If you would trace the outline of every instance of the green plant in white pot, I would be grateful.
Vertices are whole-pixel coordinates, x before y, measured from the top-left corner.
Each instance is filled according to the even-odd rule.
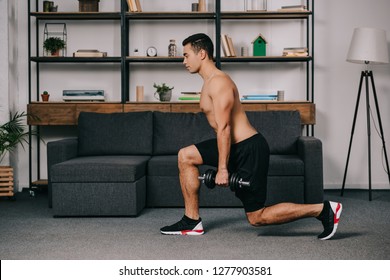
[[[172,90],[174,87],[167,86],[166,83],[159,84],[154,83],[153,87],[156,88],[156,91],[154,95],[156,99],[160,100],[161,101],[170,101],[172,96]]]

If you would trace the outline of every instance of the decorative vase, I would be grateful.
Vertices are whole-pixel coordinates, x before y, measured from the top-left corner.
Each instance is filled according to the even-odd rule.
[[[60,49],[55,50],[57,51],[51,52],[51,56],[54,57],[59,57],[60,55]]]
[[[156,92],[155,93],[154,95],[157,100],[164,101],[170,101],[172,96],[172,90],[168,90],[168,91],[160,93],[160,94]]]
[[[0,166],[0,196],[12,196],[14,195],[13,188],[14,187],[13,182],[13,168],[9,166]]]
[[[48,94],[41,94],[42,101],[44,102],[48,102],[49,98],[50,95]]]

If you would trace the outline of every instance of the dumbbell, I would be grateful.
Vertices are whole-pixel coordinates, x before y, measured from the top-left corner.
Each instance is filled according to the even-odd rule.
[[[229,185],[230,189],[234,192],[236,189],[250,186],[250,182],[244,181],[239,176],[237,173],[233,173],[229,175]],[[198,177],[198,179],[202,181],[207,187],[211,189],[215,188],[216,184],[215,183],[216,171],[212,169],[208,169],[203,175]]]

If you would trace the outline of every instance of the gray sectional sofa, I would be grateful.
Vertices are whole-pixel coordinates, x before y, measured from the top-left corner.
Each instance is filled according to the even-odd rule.
[[[203,113],[180,113],[146,112],[116,113],[109,114],[81,112],[78,121],[78,137],[49,142],[47,146],[49,190],[49,206],[53,208],[54,216],[136,216],[146,207],[180,207],[184,205],[179,182],[177,162],[177,154],[180,148],[215,136]],[[283,202],[312,203],[323,202],[323,192],[322,142],[314,137],[301,136],[302,130],[299,111],[267,111],[265,112],[246,112],[250,121],[268,140],[271,153],[268,180],[267,205]],[[200,207],[241,207],[241,203],[228,188],[216,188],[211,190],[203,186],[200,192]],[[204,172],[210,166],[199,166],[200,172]]]

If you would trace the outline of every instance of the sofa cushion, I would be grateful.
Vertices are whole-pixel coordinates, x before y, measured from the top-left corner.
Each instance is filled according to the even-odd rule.
[[[78,121],[78,152],[79,156],[108,155],[150,155],[152,152],[152,146],[153,120],[151,112],[110,113],[110,114],[87,112],[81,112]]]
[[[56,164],[51,167],[51,182],[112,182],[133,182],[145,176],[147,163],[150,158],[149,156],[92,156],[90,157],[78,157]]]
[[[264,135],[269,145],[271,154],[293,154],[297,153],[297,140],[301,133],[301,127],[299,111],[251,111],[246,113],[251,124],[260,132]]]
[[[294,155],[270,155],[270,163],[269,167],[268,176],[304,176],[304,163],[298,156]],[[178,159],[177,155],[164,155],[162,156],[154,156],[149,160],[147,168],[147,176],[179,176],[178,163]],[[207,169],[211,168],[215,169],[216,168],[206,165],[200,165],[199,168],[201,174],[204,173]]]
[[[268,176],[303,176],[304,174],[304,162],[298,156],[294,155],[270,155],[270,161],[268,173]]]
[[[153,155],[168,155],[177,154],[180,149],[189,145],[203,141],[212,138],[216,138],[215,133],[208,123],[204,113],[176,113],[154,112],[153,137]]]
[[[178,176],[179,174],[178,163],[178,156],[176,155],[164,155],[160,156],[153,156],[149,161],[147,167],[147,176]]]

